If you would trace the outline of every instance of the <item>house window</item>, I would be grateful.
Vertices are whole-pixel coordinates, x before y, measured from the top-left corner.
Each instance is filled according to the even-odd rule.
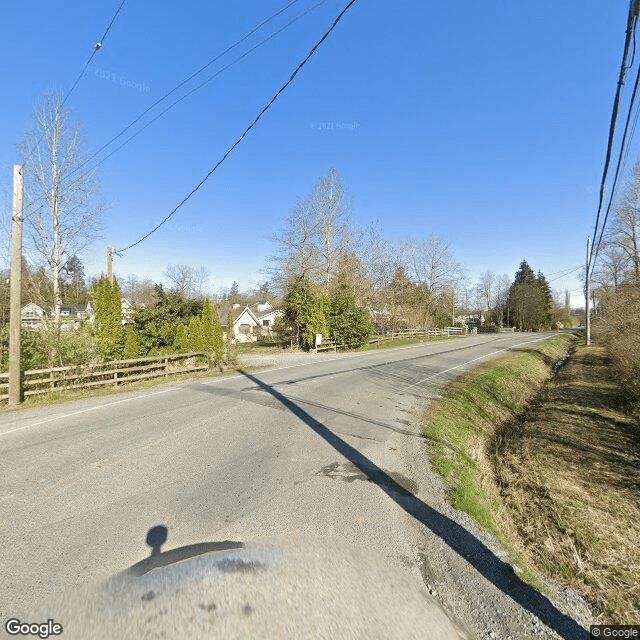
[[[239,328],[240,333],[244,335],[246,335],[250,334],[251,328],[249,324],[241,324]]]
[[[263,322],[263,326],[265,327],[269,327],[270,323],[269,319],[264,319]]]

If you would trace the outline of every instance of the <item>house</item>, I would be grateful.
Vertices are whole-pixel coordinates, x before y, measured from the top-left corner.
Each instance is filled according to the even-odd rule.
[[[221,322],[223,329],[227,330],[227,319],[230,311],[233,319],[233,337],[238,342],[248,342],[255,341],[261,336],[270,335],[275,319],[284,315],[284,311],[274,309],[270,302],[260,302],[250,305],[243,306],[237,303],[230,306],[226,302],[221,311]]]
[[[91,301],[89,301],[84,305],[62,305],[60,311],[61,329],[66,330],[71,328],[76,329],[80,328],[83,322],[87,322],[92,325],[95,314]]]
[[[270,334],[276,319],[284,316],[284,311],[280,309],[274,309],[273,305],[268,301],[262,301],[249,306],[258,321],[263,333]]]
[[[130,317],[135,311],[133,304],[128,300],[122,296],[121,301],[122,323],[124,325],[128,324]]]
[[[21,325],[27,327],[27,328],[36,330],[40,328],[47,314],[47,312],[42,307],[35,303],[28,303],[21,308]]]

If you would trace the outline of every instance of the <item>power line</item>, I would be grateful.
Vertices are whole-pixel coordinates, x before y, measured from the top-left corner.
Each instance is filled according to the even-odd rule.
[[[592,244],[595,245],[601,210],[603,205],[605,189],[615,134],[620,98],[625,76],[628,69],[627,63],[627,59],[637,18],[638,3],[637,0],[631,0],[631,4],[628,17],[624,48],[619,76],[611,117],[605,162],[601,182],[598,208],[597,210]],[[590,269],[592,258],[588,266]]]
[[[88,66],[97,52],[102,46],[116,18],[120,12],[126,0],[122,0],[119,6],[100,39],[96,43],[92,52],[75,81],[71,88],[67,93],[62,102],[61,107],[65,104],[67,100],[78,84],[84,75]]]
[[[295,23],[295,22],[326,2],[328,0],[321,0],[315,4],[310,6],[287,23],[239,56],[200,84],[183,95],[149,121],[121,144],[96,163],[91,170],[97,167],[121,149],[148,127],[180,102],[206,85],[225,71],[239,62],[261,46]],[[243,37],[215,57],[197,71],[181,82],[137,116],[134,120],[125,127],[75,169],[72,173],[77,172],[124,134],[134,125],[142,119],[146,114],[176,91],[198,75],[216,61],[243,42],[260,28],[269,22],[299,0],[293,0],[267,19],[255,27]]]
[[[241,38],[223,51],[198,70],[168,92],[144,111],[134,120],[115,136],[94,153],[63,177],[67,178],[78,172],[102,151],[120,137],[147,113],[186,83],[198,75],[214,62],[243,42],[263,26],[281,14],[300,0],[291,0],[269,17],[257,25]],[[79,178],[86,177],[105,161],[125,146],[149,126],[177,104],[212,80],[297,21],[297,20],[326,2],[326,0],[322,0],[296,16],[289,22],[217,72],[202,83],[171,104],[159,114],[94,165]],[[25,214],[32,212],[38,204],[44,202],[45,196],[41,196],[38,200],[30,203]],[[102,37],[103,41],[115,19],[115,15]],[[40,140],[38,141],[30,153],[32,154]],[[118,10],[123,7],[124,0]],[[90,63],[91,57],[85,67]],[[82,73],[78,79],[82,78]]]
[[[97,41],[91,54],[85,63],[80,73],[71,87],[64,96],[59,107],[62,108],[80,82],[93,58],[102,45],[112,27],[115,20],[122,8],[126,0],[122,0],[118,8],[112,17],[101,38]],[[36,149],[42,140],[44,134],[41,134],[31,150],[24,159],[24,163],[28,162]],[[38,200],[28,204],[27,209],[22,216],[27,219],[28,215],[34,208],[38,204]],[[43,195],[40,199],[44,199]]]
[[[299,64],[282,87],[278,90],[249,126],[244,131],[241,135],[216,164],[186,197],[156,226],[138,240],[125,248],[117,250],[120,254],[139,244],[155,232],[170,218],[194,195],[240,143],[279,97],[293,81],[299,72],[334,29],[347,11],[357,0],[350,0],[334,21],[330,27]]]
[[[613,201],[618,180],[623,164],[623,159],[625,152],[629,147],[627,147],[629,126],[631,119],[635,102],[640,84],[640,65],[639,63],[626,120],[623,134],[614,178],[606,211],[597,245],[595,247],[593,254],[591,271],[595,266],[595,262],[597,258]],[[633,128],[635,131],[635,123]]]
[[[583,265],[579,265],[575,267],[563,272],[558,272],[550,274],[548,275],[556,275],[554,278],[548,279],[548,282],[553,282],[557,280],[561,279],[572,273],[573,273],[583,267]],[[555,274],[559,274],[561,275],[557,275]]]

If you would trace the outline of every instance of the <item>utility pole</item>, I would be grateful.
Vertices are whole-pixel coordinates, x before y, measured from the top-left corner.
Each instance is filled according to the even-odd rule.
[[[591,330],[590,321],[590,300],[591,294],[590,285],[591,287],[590,278],[591,245],[589,236],[587,239],[586,273],[585,280],[585,302],[586,344],[588,347],[591,343],[590,328]]]
[[[23,195],[23,169],[21,165],[14,165],[13,171],[12,249],[10,279],[10,311],[9,322],[10,326],[9,345],[9,360],[8,401],[10,407],[15,407],[19,405],[21,400],[21,374],[20,359],[21,325],[21,289],[22,255]]]
[[[107,247],[106,259],[107,263],[107,276],[109,280],[110,285],[113,285],[113,266],[112,262],[113,254],[113,247]]]

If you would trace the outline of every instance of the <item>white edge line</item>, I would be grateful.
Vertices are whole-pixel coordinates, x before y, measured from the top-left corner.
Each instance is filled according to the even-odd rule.
[[[80,414],[134,400],[161,394],[177,390],[179,388],[174,387],[163,390],[143,395],[139,395],[95,406],[69,413],[19,427],[6,431],[0,433],[0,437],[12,433],[51,422]]]
[[[521,342],[502,349],[497,350],[475,358],[443,371],[438,372],[420,380],[406,387],[401,391],[394,394],[390,397],[395,397],[406,392],[408,390],[436,377],[437,377],[465,366],[476,361],[493,356],[499,353],[510,350],[523,345],[546,339],[547,338],[537,338],[535,339]]]

